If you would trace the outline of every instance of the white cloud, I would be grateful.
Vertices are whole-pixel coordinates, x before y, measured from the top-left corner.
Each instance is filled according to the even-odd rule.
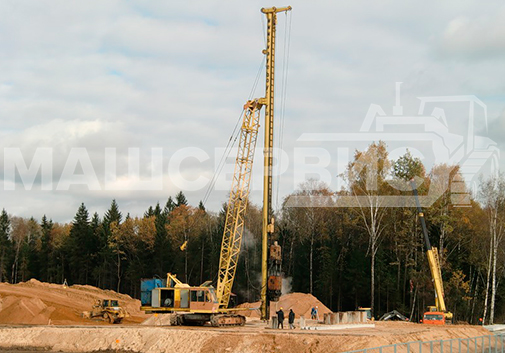
[[[150,148],[163,148],[163,169],[168,170],[168,161],[175,152],[186,147],[197,147],[210,154],[210,162],[186,161],[179,180],[211,177],[214,170],[214,148],[225,146],[252,85],[262,58],[264,25],[259,8],[270,5],[262,1],[237,2],[229,1],[90,1],[82,2],[28,0],[0,2],[0,147],[20,146],[28,158],[37,146],[53,146],[57,152],[54,175],[61,173],[68,149],[85,146],[99,178],[104,176],[104,148],[117,147],[119,185],[135,185],[135,180],[127,179],[125,163],[129,147],[140,147],[142,176],[149,175]],[[406,111],[417,112],[417,96],[463,94],[475,94],[487,104],[490,118],[498,116],[505,104],[504,67],[499,60],[480,60],[503,51],[503,10],[500,4],[485,6],[470,3],[429,1],[416,4],[395,0],[378,3],[359,1],[343,3],[339,2],[293,0],[291,42],[283,145],[291,159],[299,136],[305,132],[357,132],[371,102],[380,105],[389,112],[394,102],[394,82],[403,80],[403,99]],[[162,192],[106,191],[91,192],[77,188],[66,193],[37,191],[1,194],[2,206],[12,213],[25,216],[46,214],[46,201],[54,205],[49,216],[59,220],[69,220],[83,200],[92,211],[106,210],[112,198],[118,199],[126,212],[139,215],[152,203],[163,202],[177,191],[165,174]],[[277,88],[280,90],[286,16],[281,14],[278,23]],[[291,163],[280,184],[281,198],[296,187]],[[226,190],[212,193],[208,206],[216,211],[226,199]],[[190,203],[197,204],[204,194],[204,190],[187,193]],[[264,83],[262,75],[254,96],[263,95]],[[261,192],[253,191],[253,202],[261,203]],[[332,156],[331,173],[336,174],[336,162]],[[255,170],[261,172],[262,161],[257,160]]]
[[[462,58],[469,58],[469,59],[501,56],[505,56],[505,7],[499,11],[475,18],[463,17],[459,17],[452,20],[447,26],[444,32],[440,46],[440,50],[447,55],[456,55]]]

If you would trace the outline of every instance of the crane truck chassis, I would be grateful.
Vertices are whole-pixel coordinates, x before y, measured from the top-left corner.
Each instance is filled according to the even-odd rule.
[[[141,279],[141,285],[142,295],[141,300],[142,308],[140,309],[148,313],[170,314],[170,325],[195,325],[199,326],[209,323],[214,327],[225,326],[241,326],[245,324],[245,316],[234,314],[232,309],[220,309],[215,288],[210,285],[210,281],[206,282],[199,286],[190,286],[178,280],[174,274],[167,273],[167,280],[155,279]]]

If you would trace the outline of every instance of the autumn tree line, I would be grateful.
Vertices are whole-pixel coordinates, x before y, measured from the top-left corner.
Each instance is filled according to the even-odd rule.
[[[276,211],[275,238],[283,248],[284,290],[311,293],[334,311],[354,310],[358,307],[372,307],[374,316],[396,309],[415,321],[420,320],[427,306],[435,303],[434,293],[419,216],[411,200],[391,206],[390,201],[413,195],[408,181],[414,180],[420,195],[427,196],[436,191],[432,205],[423,209],[431,244],[437,248],[443,277],[446,304],[456,321],[494,323],[505,319],[505,253],[503,245],[505,218],[505,177],[500,174],[481,179],[475,193],[471,194],[466,188],[458,166],[436,165],[429,171],[408,152],[397,160],[390,160],[385,143],[372,143],[365,151],[357,151],[342,177],[347,185],[340,190],[331,190],[327,184],[309,179],[284,200],[282,208]],[[195,207],[189,205],[183,191],[163,203],[148,208],[142,217],[133,217],[123,211],[114,199],[105,214],[90,213],[84,204],[79,207],[71,223],[57,223],[44,215],[40,221],[9,215],[5,208],[0,215],[0,282],[16,283],[34,278],[45,282],[92,285],[140,297],[140,278],[165,277],[167,272],[175,273],[183,281],[195,286],[209,280],[216,282],[226,206],[218,213],[207,211],[202,203]],[[241,252],[234,289],[238,302],[258,300],[260,291],[261,247],[261,208],[249,203]]]

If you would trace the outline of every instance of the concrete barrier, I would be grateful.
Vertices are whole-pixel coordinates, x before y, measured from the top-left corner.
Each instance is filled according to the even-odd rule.
[[[339,314],[337,313],[331,313],[331,321],[330,319],[331,324],[339,324],[340,320],[339,322]]]
[[[344,324],[348,323],[348,316],[346,312],[342,312],[338,314],[340,314],[340,323],[344,323]]]
[[[331,323],[331,313],[324,313],[324,324],[330,325]]]
[[[353,318],[353,323],[359,323],[361,318],[360,312],[358,311],[354,311],[352,312]]]
[[[360,312],[361,314],[361,322],[367,322],[367,313],[365,312]]]
[[[300,315],[299,324],[301,329],[304,329],[306,326],[305,319],[303,315],[301,317]]]
[[[278,328],[278,320],[277,316],[273,316],[271,320],[271,328],[276,329]]]
[[[348,312],[347,313],[348,323],[355,323],[356,321],[355,312],[351,311],[350,311]]]

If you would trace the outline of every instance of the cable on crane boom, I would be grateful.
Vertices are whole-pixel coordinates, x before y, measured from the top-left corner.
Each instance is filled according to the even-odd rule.
[[[232,133],[229,139],[222,156],[216,168],[212,178],[202,200],[203,205],[205,206],[213,190],[218,178],[220,175],[225,164],[226,159],[228,158],[236,142],[239,135],[239,130],[237,129],[242,119],[244,112],[244,108],[238,118]],[[260,77],[264,67],[265,58],[263,57],[262,61],[259,68],[249,95],[249,99],[251,99],[255,93]],[[230,141],[232,143],[230,146]]]
[[[281,89],[279,129],[279,139],[277,155],[278,155],[277,162],[277,170],[276,191],[276,210],[280,210],[279,197],[279,188],[281,176],[282,158],[284,134],[285,111],[287,96],[287,90],[288,72],[289,64],[290,42],[292,22],[292,15],[290,11],[285,13],[286,15],[284,39],[283,59],[283,63],[281,83]],[[289,23],[289,30],[288,27],[288,21]]]

